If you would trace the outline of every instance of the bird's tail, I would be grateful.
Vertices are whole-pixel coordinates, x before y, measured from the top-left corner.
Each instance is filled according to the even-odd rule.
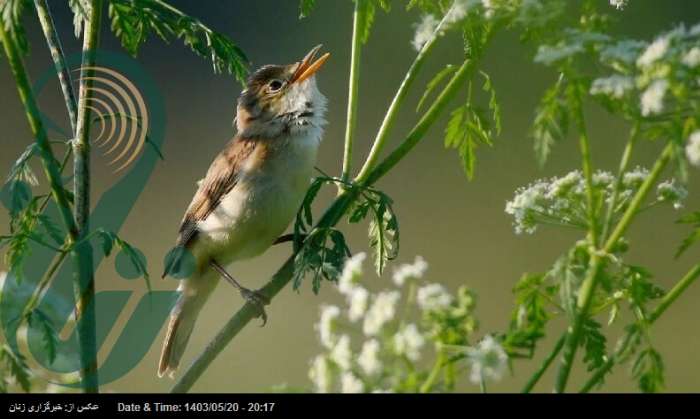
[[[177,369],[191,335],[200,311],[218,282],[218,277],[214,271],[207,269],[204,273],[195,275],[182,281],[178,289],[180,295],[171,313],[166,336],[162,349],[158,370],[158,376],[162,377],[167,374],[172,378]]]

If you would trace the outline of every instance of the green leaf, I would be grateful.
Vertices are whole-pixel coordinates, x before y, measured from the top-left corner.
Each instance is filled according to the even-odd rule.
[[[235,76],[243,84],[248,74],[247,65],[247,58],[241,49],[228,37],[212,30],[196,19],[185,14],[166,3],[160,0],[112,0],[109,5],[109,15],[111,19],[111,28],[126,50],[132,55],[136,55],[140,46],[152,31],[165,42],[174,38],[181,39],[192,51],[205,58],[211,58],[214,72],[219,73],[227,72]]]
[[[39,214],[37,218],[46,231],[56,244],[60,246],[64,244],[64,240],[65,234],[63,230],[55,223],[53,221],[49,215],[43,214]]]
[[[502,126],[501,125],[501,112],[500,105],[497,98],[495,89],[493,85],[492,81],[490,77],[486,72],[480,71],[485,80],[484,82],[483,89],[489,96],[489,102],[488,107],[491,112],[492,116],[492,120],[494,124],[495,130],[495,135],[500,135]]]
[[[314,293],[318,293],[323,279],[330,281],[337,281],[346,259],[351,254],[344,237],[340,231],[332,228],[315,229],[304,242],[295,257],[292,281],[294,290],[298,290],[307,274],[312,276],[312,289]]]
[[[677,223],[684,224],[690,224],[694,225],[694,227],[690,234],[684,239],[679,247],[676,252],[675,259],[679,257],[700,239],[700,211],[697,211],[690,214],[686,215],[677,221]]]
[[[481,145],[491,145],[491,133],[488,128],[488,124],[484,119],[482,115],[468,103],[452,112],[445,133],[445,147],[457,149],[462,162],[463,169],[469,180],[473,179],[476,165],[476,149]]]
[[[0,359],[5,365],[7,374],[14,379],[25,392],[29,392],[31,388],[31,372],[24,358],[21,354],[16,353],[7,345],[2,345],[0,348]]]
[[[589,318],[589,319],[584,320],[582,327],[581,345],[585,348],[584,362],[587,364],[588,371],[592,371],[601,367],[607,361],[606,338],[600,331],[601,325],[594,320]]]
[[[117,237],[114,233],[100,229],[96,232],[101,240],[102,242],[102,250],[106,258],[110,256],[115,243],[117,239]]]
[[[380,195],[379,200],[375,202],[369,201],[372,212],[374,216],[369,225],[369,232],[370,246],[374,252],[374,262],[376,270],[378,276],[381,276],[388,261],[395,259],[398,254],[399,246],[399,231],[398,220],[392,208],[392,201],[385,195]]]
[[[316,0],[300,0],[300,18],[303,18],[308,17],[315,6]]]
[[[639,353],[637,358],[634,363],[632,369],[632,374],[634,378],[638,380],[638,384],[641,391],[645,393],[656,393],[662,391],[664,387],[664,365],[661,355],[655,349],[648,347]]]
[[[563,74],[554,86],[547,90],[540,103],[537,109],[532,131],[534,142],[535,157],[540,167],[545,164],[551,152],[552,147],[566,136],[568,132],[568,114],[566,100],[562,97],[564,93],[565,85]]]
[[[3,24],[5,29],[23,55],[28,52],[28,44],[23,26],[21,21],[25,8],[28,4],[28,0],[3,0],[0,4],[0,16],[1,20],[0,24]]]
[[[85,0],[69,0],[69,6],[73,14],[74,34],[76,38],[80,38],[82,34],[84,22],[88,19],[88,12],[90,9],[90,5],[89,1]]]
[[[431,81],[427,83],[426,89],[421,98],[416,108],[416,112],[419,112],[422,107],[427,100],[438,85],[448,76],[453,73],[457,70],[457,66],[449,64],[447,66],[435,75]]]
[[[530,358],[534,355],[537,342],[545,336],[545,328],[552,316],[547,308],[556,292],[556,287],[546,287],[546,276],[541,274],[524,274],[514,288],[515,298],[515,308],[512,312],[509,329],[503,341],[504,347],[511,353]],[[518,351],[527,351],[523,354]]]
[[[26,148],[11,168],[6,182],[16,181],[15,180],[25,181],[31,185],[37,185],[38,183],[36,177],[31,170],[31,168],[28,164],[30,159],[38,152],[38,143],[33,143]]]
[[[58,343],[58,334],[54,327],[52,320],[41,311],[35,308],[29,315],[29,321],[31,325],[41,331],[42,335],[42,341],[45,352],[46,350],[47,359],[51,364],[56,360],[56,354]]]

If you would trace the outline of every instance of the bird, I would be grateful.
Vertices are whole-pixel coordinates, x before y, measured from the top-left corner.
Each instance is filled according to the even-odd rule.
[[[195,326],[198,315],[221,278],[232,284],[245,299],[257,307],[264,326],[267,318],[264,308],[270,302],[261,293],[245,288],[227,272],[225,267],[237,261],[260,255],[273,245],[287,228],[300,207],[311,181],[326,120],[327,99],[318,89],[315,75],[328,59],[331,53],[318,56],[322,46],[318,44],[300,61],[286,65],[266,65],[251,73],[237,101],[235,124],[237,133],[212,162],[183,217],[175,247],[181,256],[166,262],[164,276],[174,276],[186,254],[191,258],[190,274],[179,282],[177,299],[171,311],[158,367],[158,376],[174,376]]]

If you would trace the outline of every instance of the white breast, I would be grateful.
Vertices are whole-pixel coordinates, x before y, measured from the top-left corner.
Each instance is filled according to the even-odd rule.
[[[253,155],[242,171],[243,175],[231,192],[226,195],[214,212],[199,224],[200,236],[197,246],[203,246],[206,253],[216,258],[220,263],[228,264],[233,261],[256,256],[265,251],[288,227],[300,206],[311,179],[322,132],[320,128],[312,126],[305,130],[277,140],[282,145],[269,154],[264,164],[253,165]]]

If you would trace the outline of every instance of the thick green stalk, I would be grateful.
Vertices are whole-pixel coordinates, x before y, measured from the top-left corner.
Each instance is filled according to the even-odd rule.
[[[439,24],[428,42],[422,47],[405,76],[389,107],[384,119],[380,127],[368,156],[356,179],[360,179],[367,178],[379,159],[388,139],[399,112],[406,98],[408,92],[423,65],[430,54],[446,23],[449,11]]]
[[[398,163],[418,142],[442,113],[450,100],[462,86],[475,67],[475,61],[467,59],[420,121],[412,130],[396,151],[362,180],[363,185],[369,186],[379,179]],[[252,304],[246,303],[226,324],[210,342],[172,389],[172,393],[180,393],[189,391],[211,363],[230,342],[257,314],[257,310]],[[349,188],[341,193],[326,211],[317,224],[316,228],[330,227],[337,224],[354,201],[359,188]],[[273,277],[260,291],[271,300],[291,281],[294,268],[294,261],[297,254],[292,254],[278,270]]]
[[[353,25],[352,46],[350,70],[348,93],[348,101],[343,163],[341,179],[345,181],[349,180],[352,167],[353,147],[357,121],[357,111],[359,99],[359,87],[361,55],[363,43],[361,29],[367,23],[365,22],[366,17],[364,12],[366,8],[362,7],[362,2],[369,0],[355,0],[355,6],[353,18]]]
[[[564,345],[566,338],[567,334],[565,332],[558,340],[550,354],[546,357],[542,364],[534,374],[530,378],[525,385],[521,391],[523,393],[530,393],[534,387],[556,358],[562,349]]]
[[[662,299],[659,304],[647,319],[649,325],[653,324],[685,291],[691,285],[700,277],[700,264],[696,265],[680,280],[676,284]],[[605,364],[598,369],[585,384],[581,389],[580,392],[584,393],[588,392],[597,385],[617,362],[627,349],[634,336],[634,332],[628,332],[623,338],[613,354],[609,357]]]
[[[42,123],[40,113],[31,89],[27,73],[17,48],[14,42],[5,30],[3,25],[0,25],[0,40],[3,45],[10,66],[13,73],[21,100],[24,105],[27,117],[32,133],[39,148],[45,174],[50,184],[51,194],[57,205],[63,223],[68,233],[68,247],[79,241],[79,231],[72,213],[66,191],[62,184],[59,164],[54,155],[49,142],[46,131]],[[93,355],[96,351],[84,345],[84,339],[80,338],[80,353],[82,385],[85,392],[94,391],[96,387],[89,378],[91,374],[86,374],[90,369],[82,367],[91,365],[90,359],[97,359]],[[73,250],[72,254],[76,273],[82,267],[93,262],[90,260],[84,260],[85,254]]]
[[[577,305],[577,312],[574,322],[569,331],[555,385],[555,392],[564,392],[569,377],[575,355],[579,345],[583,323],[588,316],[588,310],[592,301],[595,289],[601,269],[604,265],[604,257],[612,251],[631,223],[648,194],[654,186],[673,155],[673,144],[669,143],[655,163],[649,175],[635,195],[628,208],[606,242],[602,250],[593,252],[587,274],[579,290]]]
[[[35,5],[40,23],[56,70],[68,113],[74,137],[75,137],[77,129],[77,117],[78,111],[76,98],[72,86],[70,72],[66,64],[65,58],[49,7],[46,0],[35,0]]]
[[[49,182],[52,196],[56,203],[62,220],[71,240],[76,241],[77,231],[66,192],[63,187],[59,170],[59,163],[56,159],[51,148],[49,140],[41,119],[41,115],[34,97],[25,67],[17,47],[11,37],[6,31],[3,25],[0,25],[0,38],[17,86],[20,98],[24,106],[26,115],[33,135],[37,143],[42,161],[45,174]]]
[[[76,137],[73,142],[74,170],[74,216],[79,235],[79,239],[73,251],[75,259],[80,262],[74,272],[74,280],[78,302],[78,333],[82,354],[82,361],[81,367],[85,392],[99,392],[97,369],[96,320],[94,298],[95,294],[94,271],[92,256],[92,247],[89,241],[83,239],[89,232],[90,196],[90,125],[91,111],[88,103],[91,97],[91,89],[100,32],[103,0],[92,0],[84,32]]]

